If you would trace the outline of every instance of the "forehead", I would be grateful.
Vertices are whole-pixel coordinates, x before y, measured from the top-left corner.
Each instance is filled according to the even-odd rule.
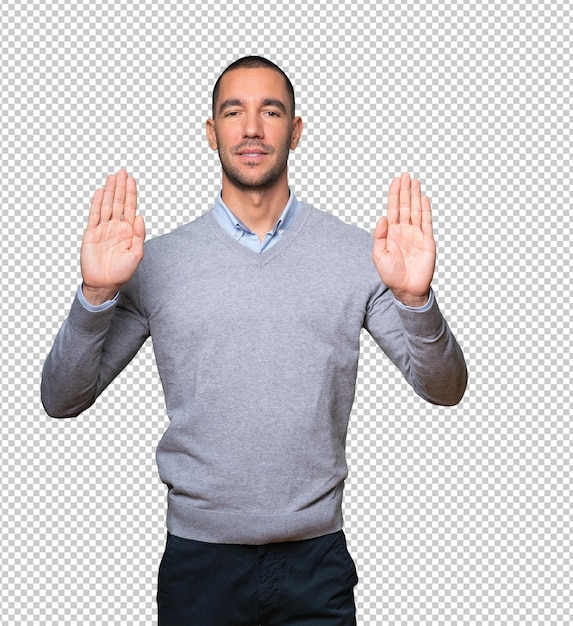
[[[270,68],[243,68],[229,71],[221,78],[217,100],[217,104],[229,99],[239,99],[246,102],[252,101],[256,102],[260,100],[271,98],[280,99],[287,107],[289,102],[287,87],[283,76],[278,72]]]

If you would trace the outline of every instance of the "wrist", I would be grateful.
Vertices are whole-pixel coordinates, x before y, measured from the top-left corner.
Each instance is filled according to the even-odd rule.
[[[98,306],[104,303],[113,299],[117,295],[117,290],[111,290],[103,288],[93,288],[82,284],[82,292],[85,299],[90,305],[94,306]]]
[[[422,307],[428,303],[429,297],[429,292],[425,294],[420,296],[416,296],[408,294],[400,294],[393,292],[394,297],[402,304],[405,306],[416,308]]]

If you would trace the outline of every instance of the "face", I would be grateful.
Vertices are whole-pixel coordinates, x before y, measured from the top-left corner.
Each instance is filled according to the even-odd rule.
[[[281,74],[269,68],[244,69],[230,70],[222,77],[213,119],[207,121],[207,134],[211,148],[218,150],[223,172],[223,181],[241,190],[264,191],[281,184],[287,184],[287,164],[289,151],[297,146],[302,130],[301,118],[294,118],[285,82]]]

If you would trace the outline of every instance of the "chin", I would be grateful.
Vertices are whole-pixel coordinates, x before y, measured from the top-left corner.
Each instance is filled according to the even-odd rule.
[[[271,170],[252,176],[245,176],[233,169],[224,169],[226,177],[233,186],[246,191],[265,191],[274,187],[278,184],[286,171],[286,166],[279,171]]]

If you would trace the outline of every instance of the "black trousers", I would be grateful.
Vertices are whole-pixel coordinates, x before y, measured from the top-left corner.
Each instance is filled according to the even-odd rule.
[[[261,546],[214,544],[193,541],[168,534],[166,549],[160,565],[157,595],[159,626],[356,626],[354,588],[357,583],[356,568],[348,552],[344,532],[340,532],[309,540],[269,544]]]

